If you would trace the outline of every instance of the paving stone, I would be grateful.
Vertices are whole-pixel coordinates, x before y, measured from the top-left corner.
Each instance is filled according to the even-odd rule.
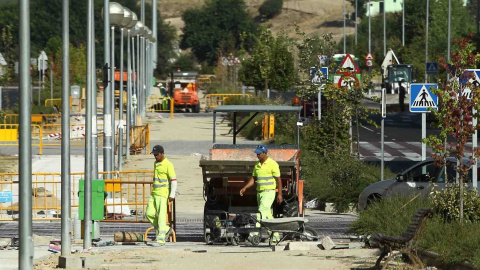
[[[302,251],[317,250],[321,249],[321,243],[319,242],[290,242],[287,247],[286,250],[297,251]]]
[[[365,245],[365,243],[363,242],[351,242],[348,244],[348,248],[351,249],[359,249],[364,247]]]
[[[80,257],[76,256],[60,256],[59,259],[58,267],[60,268],[75,269],[82,269],[83,267],[82,260]]]
[[[326,250],[330,250],[334,248],[335,246],[335,244],[332,239],[328,236],[324,237],[321,241],[322,247]]]

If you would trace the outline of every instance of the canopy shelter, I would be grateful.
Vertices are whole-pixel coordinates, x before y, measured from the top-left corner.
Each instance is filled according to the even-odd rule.
[[[213,142],[215,145],[216,139],[216,113],[233,113],[233,144],[236,145],[236,138],[240,131],[253,119],[260,113],[295,113],[297,116],[297,146],[299,146],[299,132],[301,124],[300,119],[300,112],[302,108],[301,106],[295,106],[273,105],[227,105],[223,106],[219,106],[213,110]],[[253,113],[247,121],[241,126],[237,129],[237,113]]]

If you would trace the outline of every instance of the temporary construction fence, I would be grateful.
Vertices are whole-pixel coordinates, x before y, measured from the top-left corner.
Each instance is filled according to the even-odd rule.
[[[123,171],[99,172],[99,178],[102,179],[108,176],[110,179],[105,180],[105,191],[112,195],[104,199],[105,217],[103,221],[108,222],[148,222],[145,216],[146,209],[151,191],[151,187],[153,176],[153,170],[146,170],[144,171]],[[59,220],[61,216],[61,173],[32,173],[32,214],[33,220]],[[18,220],[19,216],[19,181],[18,173],[0,173],[0,221],[9,221]],[[72,173],[70,178],[71,188],[70,192],[71,202],[71,218],[78,216],[79,198],[79,180],[84,178],[84,173]]]
[[[173,99],[166,97],[148,97],[147,102],[147,107],[146,111],[149,112],[170,112],[170,117],[173,118],[174,110],[174,99]]]
[[[0,146],[19,146],[18,133],[19,124],[0,124]],[[31,145],[39,147],[39,154],[42,155],[43,143],[43,128],[39,125],[31,125]]]
[[[206,106],[205,111],[208,112],[215,108],[219,106],[224,105],[229,101],[235,98],[241,98],[243,97],[250,98],[249,94],[242,95],[244,94],[208,94],[205,96],[206,102]]]
[[[39,155],[43,155],[43,147],[48,146],[61,146],[61,124],[36,124],[31,125],[32,133],[32,146],[39,147]],[[141,153],[142,150],[149,149],[150,141],[149,126],[148,124],[143,126],[132,126],[130,132],[131,143],[130,150],[132,154],[136,154]],[[0,124],[0,146],[18,146],[19,144],[18,130],[19,124]],[[86,132],[85,128],[85,124],[71,124],[70,131],[70,145],[74,145],[78,146],[85,145],[85,136]],[[98,124],[97,127],[98,145],[103,145],[103,124]],[[123,142],[125,146],[126,135],[124,134]],[[13,118],[7,118],[13,121]],[[116,141],[118,143],[118,136]]]
[[[32,114],[31,116],[31,120],[32,124],[41,125],[46,124],[61,123],[61,114]],[[3,120],[3,124],[19,124],[19,114],[6,114]]]

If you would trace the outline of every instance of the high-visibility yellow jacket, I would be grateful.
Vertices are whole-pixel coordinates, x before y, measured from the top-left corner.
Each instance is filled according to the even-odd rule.
[[[166,158],[161,162],[156,162],[155,160],[154,167],[154,172],[152,190],[151,195],[158,195],[167,198],[169,197],[170,183],[172,181],[176,181],[176,176],[173,164]]]
[[[276,190],[276,181],[274,177],[280,177],[280,172],[278,163],[270,158],[268,157],[262,165],[260,161],[256,162],[253,172],[253,177],[256,177],[257,191],[272,190]]]

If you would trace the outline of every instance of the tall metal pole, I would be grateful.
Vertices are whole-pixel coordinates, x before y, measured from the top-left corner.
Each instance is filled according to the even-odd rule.
[[[136,63],[135,59],[136,59],[135,41],[135,37],[134,35],[131,39],[132,50],[131,54],[132,64],[132,73],[134,74],[132,84],[133,89],[132,90],[132,96],[135,96],[135,98],[132,98],[132,103],[131,120],[131,124],[135,126],[136,124],[136,100],[138,97],[136,93],[138,86],[137,79],[138,75],[138,71],[136,67]],[[138,35],[138,33],[136,30],[136,35]],[[133,103],[133,100],[135,100],[135,103]]]
[[[43,65],[43,60],[41,59],[40,58],[42,58],[42,54],[40,54],[40,57],[38,63],[39,69],[38,68],[39,73],[38,90],[38,106],[41,106],[41,98],[42,80],[42,74],[41,76]]]
[[[112,162],[112,138],[111,129],[109,128],[109,124],[111,121],[112,115],[112,111],[113,89],[111,86],[113,82],[112,81],[108,82],[104,82],[104,116],[103,114],[104,126],[103,165],[103,170],[107,172],[113,171],[111,166]],[[110,72],[112,72],[110,62],[110,18],[109,12],[110,8],[109,1],[104,1],[103,13],[104,25],[104,65],[108,68],[103,71],[107,73],[106,77],[109,78],[106,80],[111,80]],[[111,179],[111,174],[107,173],[109,174],[104,175],[104,179]]]
[[[19,230],[20,241],[19,252],[19,269],[33,269],[33,246],[32,223],[32,163],[31,159],[32,155],[31,134],[31,106],[30,102],[32,95],[30,87],[31,83],[30,70],[30,0],[19,0],[19,33],[20,55],[19,64],[20,82],[19,135]]]
[[[402,46],[405,46],[405,1],[407,0],[402,0]]]
[[[71,189],[70,180],[70,113],[69,109],[70,85],[70,73],[69,66],[70,62],[69,41],[69,0],[65,0],[61,2],[63,7],[62,16],[62,91],[61,95],[62,99],[62,116],[61,121],[62,125],[61,138],[61,211],[61,256],[69,256],[71,253],[71,240],[70,236],[71,230],[71,204],[70,191]]]
[[[370,0],[369,0],[368,5],[368,10],[369,18],[368,18],[369,32],[368,47],[368,51],[371,52],[371,18],[370,7],[371,5]]]
[[[137,75],[136,90],[136,100],[135,109],[134,122],[136,126],[137,124],[137,120],[139,113],[139,108],[138,103],[139,105],[141,83],[140,76],[141,78],[140,61],[140,52],[139,54],[140,48],[140,36],[138,33],[137,37],[136,56],[136,71]]]
[[[98,179],[98,143],[97,120],[97,101],[96,78],[96,66],[95,43],[95,34],[94,11],[92,8],[91,13],[92,21],[90,22],[92,25],[92,32],[91,30],[92,40],[90,46],[92,46],[91,50],[92,50],[91,72],[92,80],[91,80],[93,96],[92,103],[92,158],[91,162],[92,166],[92,179]]]
[[[426,137],[426,112],[422,113],[422,160],[426,160],[426,145],[423,141]],[[427,0],[426,5],[426,42],[425,47],[425,68],[428,61],[428,38],[429,18],[429,0]],[[425,69],[425,83],[429,82],[428,81],[428,77],[426,67]]]
[[[86,110],[86,122],[85,165],[84,194],[84,239],[83,248],[88,250],[91,246],[92,216],[92,168],[91,163],[93,156],[92,142],[93,112],[93,98],[92,79],[93,81],[92,72],[92,61],[93,53],[92,48],[94,47],[90,45],[93,41],[92,37],[93,25],[93,0],[87,0],[87,76],[86,80],[87,82],[86,87],[87,91]]]
[[[152,29],[154,40],[157,40],[157,8],[158,10],[157,4],[157,0],[152,0]],[[153,69],[156,69],[157,67],[158,56],[157,55],[157,42],[155,42],[154,41],[152,50],[153,56],[152,54]]]
[[[384,57],[386,54],[386,1],[383,1],[383,41]]]
[[[344,41],[343,48],[343,53],[346,54],[346,13],[346,9],[345,0],[343,0],[343,43]]]
[[[123,170],[123,109],[124,105],[123,100],[123,82],[124,78],[123,73],[124,69],[123,68],[123,53],[124,27],[121,27],[120,44],[120,78],[119,111],[119,124],[118,135],[119,133],[118,140],[118,170],[121,171]]]
[[[358,9],[358,5],[357,0],[355,0],[355,45],[357,45],[358,29],[357,19],[358,15],[357,17]]]
[[[50,69],[50,78],[51,94],[51,99],[53,99],[53,72],[51,66]]]
[[[141,75],[142,77],[141,82],[141,87],[139,97],[140,95],[139,104],[140,110],[139,110],[142,117],[144,116],[144,107],[143,107],[145,96],[145,78],[146,80],[145,73],[145,48],[146,50],[145,43],[145,37],[147,32],[146,29],[147,28],[145,22],[146,22],[145,11],[145,0],[141,0],[141,22],[143,23],[144,29],[144,34],[141,39],[141,51],[140,49],[141,57]]]
[[[131,58],[131,39],[130,37],[131,29],[127,29],[127,99],[126,132],[126,159],[128,160],[130,156],[130,132],[132,112],[132,101],[131,103],[132,95],[132,82],[131,77],[132,79]]]
[[[111,156],[112,154],[111,167],[113,171],[115,167],[115,149],[116,145],[115,130],[115,102],[112,102],[111,106],[112,110],[112,113],[111,122],[109,123],[112,137],[112,143]],[[115,89],[115,36],[115,27],[111,25],[111,61],[112,71],[111,75],[112,89],[112,94],[114,97]],[[114,101],[114,98],[111,100]]]

